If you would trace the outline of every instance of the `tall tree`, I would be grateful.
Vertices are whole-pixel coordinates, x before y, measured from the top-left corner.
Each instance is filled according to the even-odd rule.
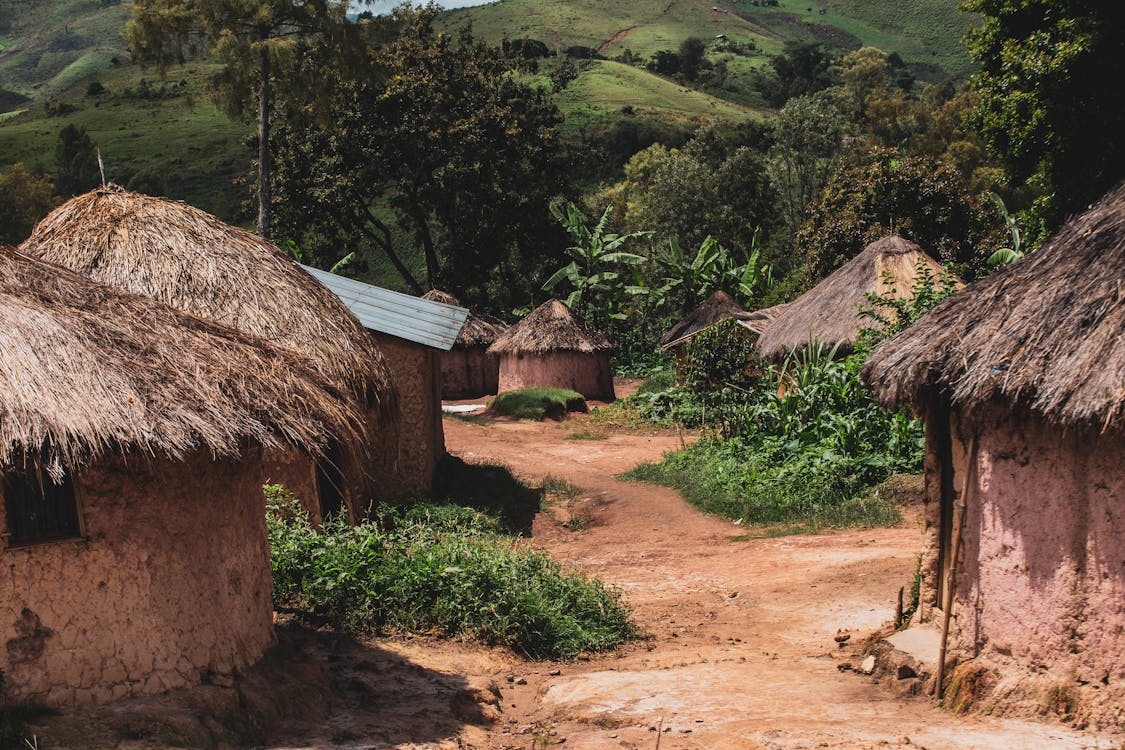
[[[55,150],[56,171],[55,183],[57,194],[68,198],[85,192],[97,186],[99,179],[99,171],[96,146],[84,128],[69,124],[60,131]]]
[[[1042,192],[1036,211],[1048,230],[1061,223],[1067,214],[1082,209],[1125,176],[1125,86],[1125,17],[1119,4],[1110,0],[966,0],[964,9],[981,15],[982,22],[966,36],[971,55],[982,66],[971,82],[981,99],[974,120],[993,153],[1005,163],[1014,184],[1028,183]]]
[[[330,41],[329,47],[341,54],[340,66],[361,58],[367,24],[350,22],[347,16],[348,0],[135,0],[125,34],[131,49],[142,61],[153,62],[161,69],[207,51],[224,66],[212,81],[212,94],[217,104],[233,117],[239,117],[256,108],[258,132],[258,232],[267,239],[271,234],[271,182],[270,132],[275,83],[283,80],[286,89],[300,88],[312,99],[316,99],[316,83],[295,76],[296,43],[313,35]]]
[[[4,206],[4,210],[0,212],[0,245],[18,245],[30,235],[37,222],[47,214],[57,203],[51,182],[46,176],[35,176],[27,172],[22,163],[16,163],[0,171],[0,205]]]
[[[531,88],[512,75],[514,64],[500,49],[475,40],[467,30],[454,37],[434,30],[434,8],[397,12],[398,34],[394,41],[372,51],[372,66],[381,73],[377,79],[359,80],[340,70],[322,80],[331,102],[319,123],[301,116],[306,104],[298,98],[285,98],[285,125],[278,128],[273,141],[278,153],[277,196],[279,226],[315,254],[339,237],[352,237],[377,250],[389,260],[412,291],[424,291],[427,286],[443,286],[468,298],[487,299],[486,287],[506,273],[513,287],[544,269],[529,259],[561,251],[563,235],[546,210],[552,196],[564,191],[567,171],[558,133],[560,115],[543,91]],[[422,278],[403,253],[402,235],[411,235],[425,265]]]

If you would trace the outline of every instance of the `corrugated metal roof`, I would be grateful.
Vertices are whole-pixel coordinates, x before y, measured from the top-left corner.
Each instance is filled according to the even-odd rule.
[[[366,328],[445,351],[451,349],[470,311],[465,308],[427,300],[375,286],[307,266],[301,266],[340,298]]]

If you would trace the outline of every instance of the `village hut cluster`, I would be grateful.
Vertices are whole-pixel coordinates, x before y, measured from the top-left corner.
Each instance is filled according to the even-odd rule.
[[[470,311],[451,349],[441,356],[442,398],[452,400],[477,398],[498,393],[500,359],[498,354],[488,352],[489,348],[508,327],[503,321],[483,313]],[[423,295],[423,299],[457,307],[462,305],[454,295],[435,289]]]
[[[0,361],[0,452],[5,610],[0,616],[8,649],[0,658],[8,697],[62,706],[152,693],[239,671],[254,663],[274,640],[262,483],[281,483],[301,499],[314,522],[331,513],[362,519],[370,502],[428,493],[444,446],[441,429],[439,352],[451,347],[468,312],[461,308],[313,275],[265,241],[182,203],[144,196],[109,186],[68,201],[45,218],[19,250],[0,249]]]

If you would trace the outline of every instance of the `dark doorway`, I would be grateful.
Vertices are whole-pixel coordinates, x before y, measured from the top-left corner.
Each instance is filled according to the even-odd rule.
[[[337,517],[346,512],[345,505],[345,495],[343,478],[339,463],[339,452],[337,446],[332,446],[316,463],[316,477],[320,511],[323,520]]]

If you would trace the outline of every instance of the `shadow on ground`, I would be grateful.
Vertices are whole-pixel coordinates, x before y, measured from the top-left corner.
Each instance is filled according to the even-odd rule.
[[[541,509],[544,493],[542,487],[530,487],[516,478],[508,468],[497,464],[483,463],[468,463],[455,456],[447,455],[439,465],[434,482],[433,496],[435,500],[449,502],[483,511],[498,516],[508,533],[530,536],[534,517]]]
[[[424,668],[401,655],[338,633],[312,630],[293,623],[278,626],[278,643],[247,674],[226,685],[205,684],[149,698],[127,700],[105,706],[68,710],[32,723],[27,729],[43,748],[144,748],[173,747],[218,748],[236,746],[322,747],[353,743],[391,745],[437,742],[457,737],[466,724],[485,722],[493,698],[484,691],[471,689],[465,677]]]

